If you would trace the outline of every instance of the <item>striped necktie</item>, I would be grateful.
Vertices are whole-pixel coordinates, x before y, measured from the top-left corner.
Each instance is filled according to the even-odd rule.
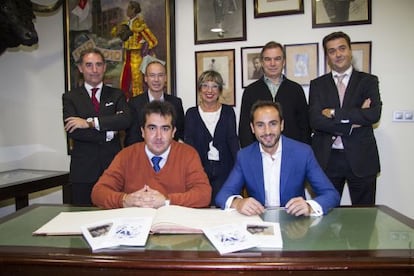
[[[155,156],[151,158],[151,160],[153,164],[154,171],[156,172],[160,171],[160,167],[159,164],[162,158],[163,157]]]

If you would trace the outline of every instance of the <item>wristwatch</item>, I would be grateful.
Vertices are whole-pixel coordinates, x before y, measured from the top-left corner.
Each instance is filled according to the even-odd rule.
[[[89,128],[94,128],[94,119],[91,117],[90,117],[86,119],[87,125],[88,123]]]

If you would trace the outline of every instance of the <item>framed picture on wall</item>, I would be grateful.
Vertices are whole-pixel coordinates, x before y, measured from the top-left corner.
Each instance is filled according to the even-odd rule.
[[[260,55],[262,50],[263,46],[256,46],[252,47],[242,47],[241,50],[242,77],[242,88],[246,87],[250,84],[263,76],[263,72]]]
[[[115,87],[121,88],[120,79],[123,67],[125,45],[122,41],[134,36],[125,31],[126,36],[122,37],[121,33],[115,34],[114,27],[120,28],[126,28],[128,19],[126,12],[130,0],[106,1],[85,1],[85,6],[78,0],[67,0],[64,5],[64,45],[65,67],[65,89],[68,91],[83,84],[81,75],[78,71],[76,64],[83,49],[90,48],[99,48],[103,53],[107,63],[107,68],[104,80],[105,84]],[[139,1],[141,10],[139,17],[145,22],[149,30],[145,35],[137,34],[141,39],[136,47],[139,52],[139,59],[145,61],[145,57],[155,57],[165,62],[168,74],[167,92],[175,95],[175,21],[174,14],[175,4],[174,0]],[[152,42],[148,41],[148,33],[152,33],[155,40],[151,37]],[[123,92],[132,97],[130,88]],[[135,69],[141,70],[141,60]],[[130,84],[124,82],[124,87]],[[151,44],[156,46],[151,48]]]
[[[203,51],[195,52],[196,80],[196,85],[195,90],[198,95],[197,82],[198,79],[202,72],[209,70],[213,70],[219,72],[223,79],[223,90],[220,99],[221,102],[228,105],[235,106],[235,49],[229,49],[227,50]],[[198,106],[198,96],[196,96],[197,104]]]
[[[304,5],[303,0],[289,0],[279,1],[275,0],[271,1],[267,0],[254,0],[254,17],[256,18],[274,16],[294,14],[304,14]]]
[[[328,27],[337,26],[352,25],[367,24],[371,24],[371,0],[312,0],[312,28]]]
[[[302,85],[309,85],[311,80],[317,77],[319,72],[318,51],[318,43],[309,43],[307,44],[297,44],[285,45],[286,58],[285,71],[286,77]]]
[[[195,44],[213,43],[235,41],[242,41],[246,40],[246,4],[244,0],[194,0],[194,32]]]
[[[352,64],[355,70],[362,71],[362,72],[371,73],[371,56],[372,42],[370,41],[366,41],[362,42],[353,42],[351,43],[352,55]],[[329,73],[331,70],[326,57],[325,55],[325,73]]]

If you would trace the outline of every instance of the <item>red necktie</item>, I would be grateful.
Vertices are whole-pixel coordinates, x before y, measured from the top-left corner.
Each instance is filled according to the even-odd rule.
[[[99,102],[96,97],[96,94],[99,88],[93,88],[91,89],[92,93],[91,99],[94,106],[94,109],[97,114],[99,113],[99,109],[100,105]]]

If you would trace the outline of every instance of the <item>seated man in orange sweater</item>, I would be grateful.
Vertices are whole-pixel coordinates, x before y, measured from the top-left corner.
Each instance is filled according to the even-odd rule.
[[[133,207],[132,206],[157,208],[170,204],[191,207],[205,207],[209,205],[211,196],[211,187],[203,168],[197,151],[190,146],[173,140],[176,129],[175,124],[176,118],[174,106],[167,102],[152,101],[145,106],[143,113],[144,118],[141,130],[144,142],[136,143],[123,149],[114,159],[111,164],[99,179],[92,191],[92,202],[99,207],[108,208]]]

